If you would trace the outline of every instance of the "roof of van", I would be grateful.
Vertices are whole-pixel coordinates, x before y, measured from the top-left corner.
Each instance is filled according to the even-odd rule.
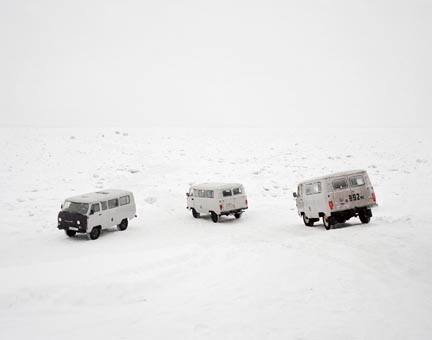
[[[90,203],[107,200],[120,197],[120,196],[132,194],[130,191],[121,190],[115,189],[106,189],[95,192],[93,192],[75,196],[67,198],[66,200],[78,203]]]
[[[302,184],[314,181],[331,178],[336,177],[341,177],[348,176],[361,173],[365,173],[367,171],[365,170],[352,170],[348,171],[338,172],[319,177],[313,178],[306,180],[300,182],[299,184]]]
[[[238,183],[227,183],[207,182],[209,183],[204,183],[193,185],[192,184],[191,188],[201,190],[218,190],[229,189],[242,186],[242,184]]]

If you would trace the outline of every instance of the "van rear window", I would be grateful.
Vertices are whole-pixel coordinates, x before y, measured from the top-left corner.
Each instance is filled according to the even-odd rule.
[[[223,190],[222,194],[223,192],[223,197],[227,197],[232,196],[232,194],[231,190]]]
[[[342,179],[337,179],[333,181],[333,187],[335,190],[339,190],[346,189],[348,186],[347,182],[345,178],[340,178]]]
[[[130,197],[128,194],[127,196],[123,196],[119,198],[119,204],[122,205],[120,206],[125,205],[130,203]]]
[[[233,191],[233,195],[237,195],[242,194],[242,190],[239,186],[239,188],[234,188]]]
[[[353,176],[349,178],[351,187],[356,187],[365,185],[364,177],[361,175],[356,175],[358,176]]]

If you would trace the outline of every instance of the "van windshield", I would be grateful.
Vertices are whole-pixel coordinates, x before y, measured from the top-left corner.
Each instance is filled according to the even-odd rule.
[[[74,202],[66,201],[63,207],[62,211],[64,211],[74,213],[78,213],[84,215],[86,215],[88,211],[89,207],[89,204],[87,203],[78,203]]]

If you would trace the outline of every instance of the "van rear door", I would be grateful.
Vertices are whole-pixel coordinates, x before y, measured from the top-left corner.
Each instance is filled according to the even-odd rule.
[[[247,207],[247,199],[243,187],[235,187],[237,188],[233,188],[232,192],[233,194],[233,198],[234,208],[235,210],[239,209],[243,209]]]
[[[222,211],[231,211],[236,209],[232,191],[231,189],[223,189],[222,192]]]
[[[332,179],[331,183],[333,190],[333,197],[334,209],[332,210],[338,211],[342,210],[351,209],[351,204],[350,197],[352,193],[350,187],[349,187],[347,178],[343,177]]]
[[[368,205],[369,203],[370,192],[366,184],[365,174],[358,173],[360,174],[353,175],[349,177],[349,184],[351,188],[351,194],[349,197],[350,202],[352,207],[363,207]]]

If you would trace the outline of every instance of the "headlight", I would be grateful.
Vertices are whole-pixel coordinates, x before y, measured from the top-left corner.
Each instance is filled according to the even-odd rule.
[[[80,221],[78,219],[77,221],[77,225],[80,225]]]
[[[61,222],[62,218],[61,220],[61,216],[60,218],[59,216],[58,221]]]

